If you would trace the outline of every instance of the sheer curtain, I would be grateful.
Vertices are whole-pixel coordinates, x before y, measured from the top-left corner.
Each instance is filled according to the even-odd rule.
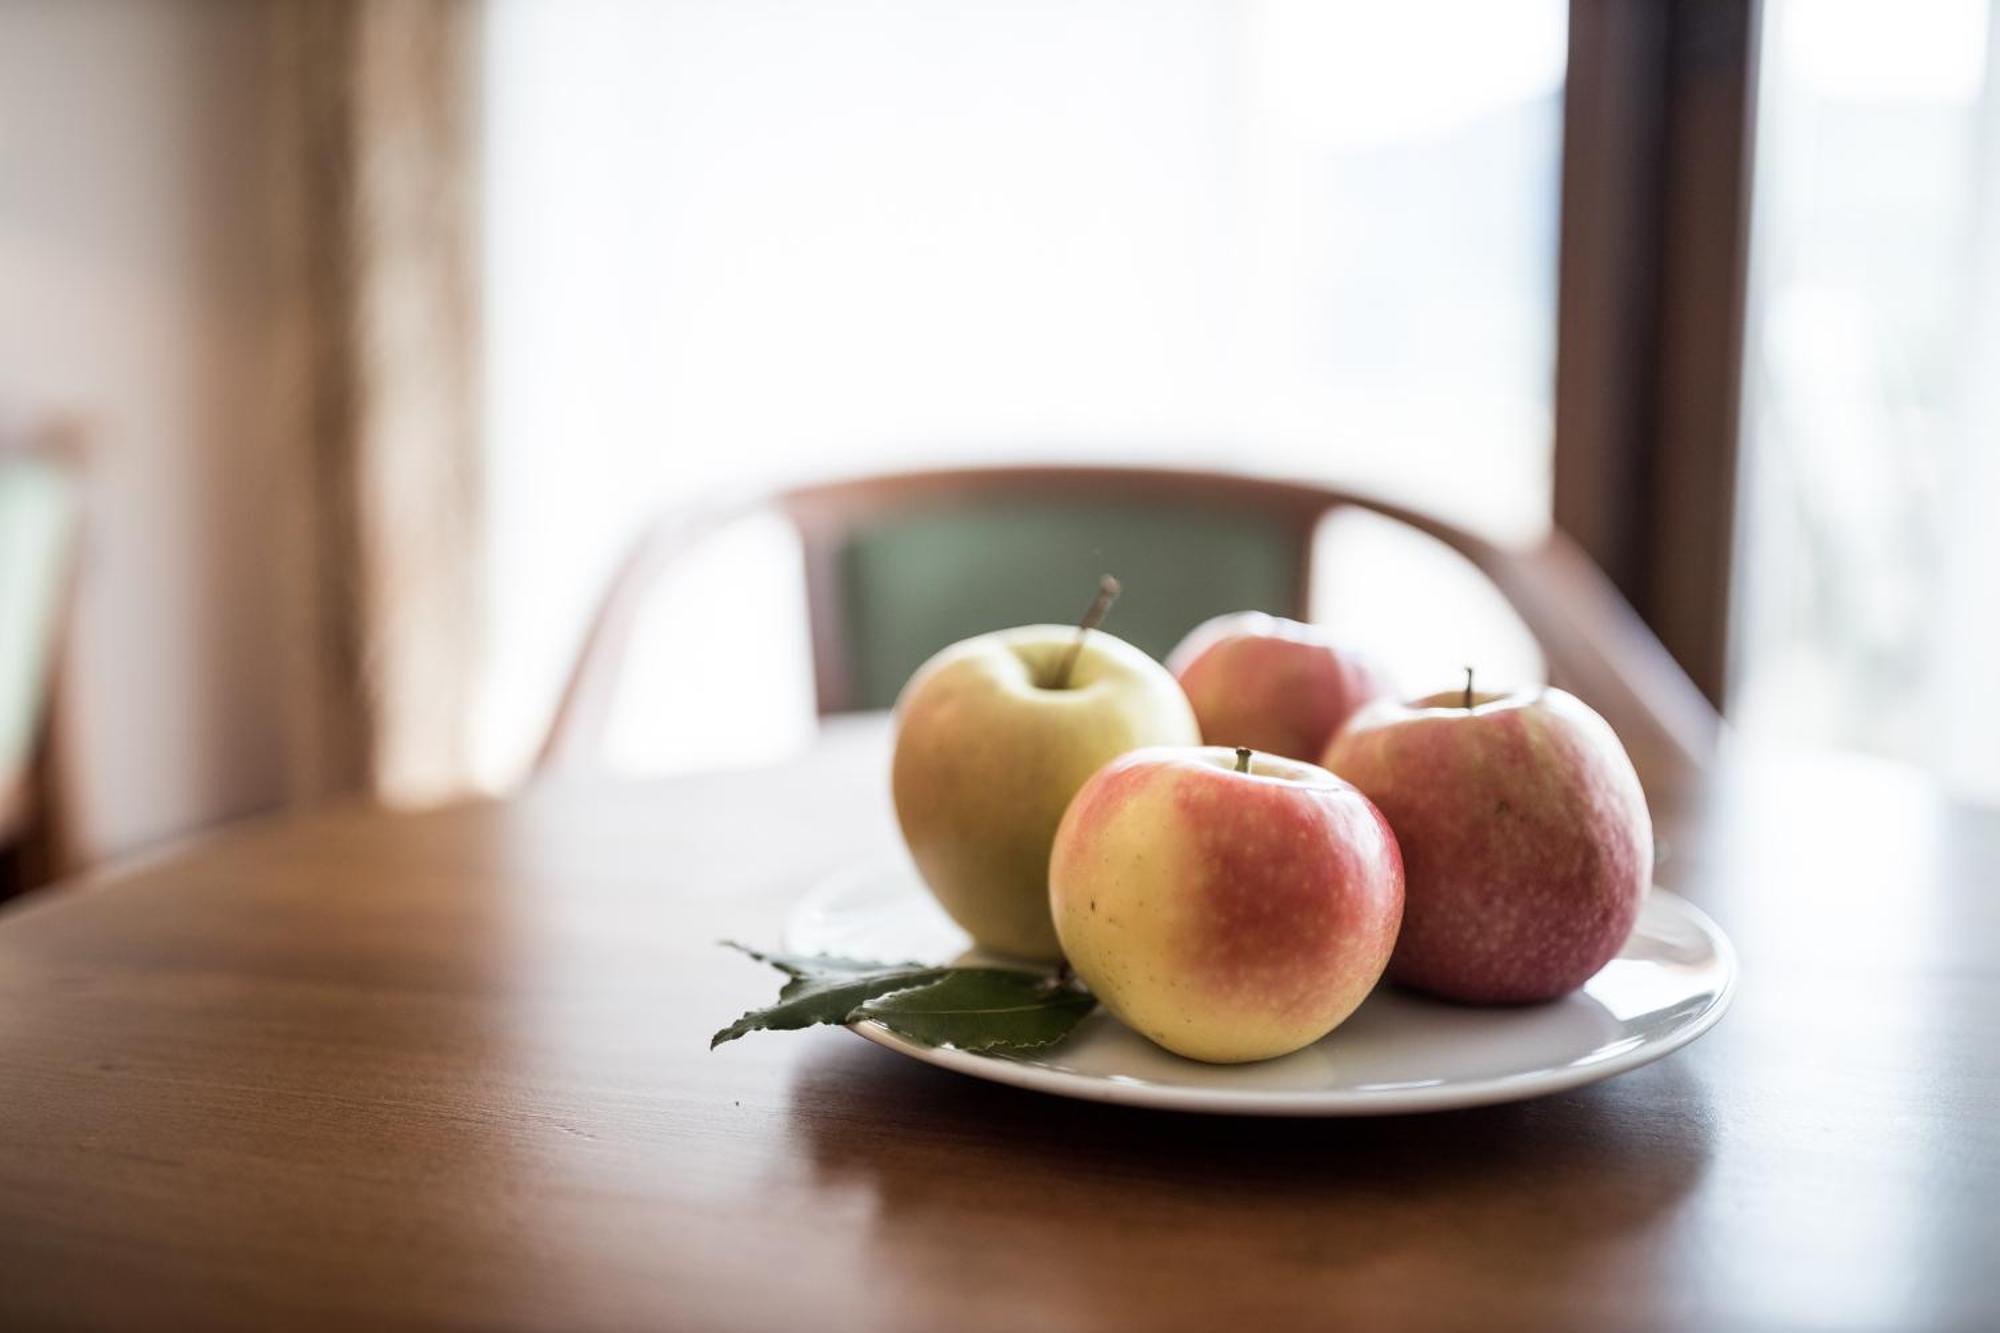
[[[1847,0],[1773,0],[1767,5],[1756,189],[1735,666],[1730,711],[1744,733],[1789,744],[1854,749],[1917,763],[1965,795],[2000,803],[2000,711],[1986,704],[2000,650],[2000,264],[2000,31],[1987,0],[1910,0],[1888,22],[1879,6]]]
[[[290,520],[286,570],[295,659],[286,671],[293,795],[364,791],[397,801],[432,801],[469,786],[469,699],[480,653],[477,247],[477,82],[481,5],[467,0],[283,0],[275,18],[272,88],[283,303],[278,350]]]

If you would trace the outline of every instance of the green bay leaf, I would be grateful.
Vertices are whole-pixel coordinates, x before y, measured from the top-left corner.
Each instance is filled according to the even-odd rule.
[[[712,1036],[711,1049],[756,1030],[794,1030],[821,1024],[844,1024],[861,1004],[900,990],[933,982],[948,970],[911,964],[862,963],[857,960],[773,955],[741,950],[786,972],[789,978],[773,1005],[750,1010]]]
[[[877,1021],[899,1034],[928,1045],[947,1045],[969,1051],[1002,1051],[1031,1049],[1050,1045],[1066,1037],[1096,1005],[1089,993],[1058,983],[1047,974],[994,968],[953,968],[927,984],[881,994],[859,1005],[851,1017]]]

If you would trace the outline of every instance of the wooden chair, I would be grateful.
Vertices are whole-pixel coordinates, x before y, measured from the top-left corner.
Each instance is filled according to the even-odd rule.
[[[65,869],[52,737],[53,700],[75,592],[81,487],[78,452],[66,431],[10,432],[0,428],[0,900],[49,880]]]
[[[1551,678],[1604,713],[1625,740],[1650,787],[1677,781],[1707,763],[1720,725],[1710,705],[1596,567],[1561,533],[1527,550],[1502,547],[1422,513],[1350,492],[1308,484],[1190,471],[1104,467],[1017,467],[912,472],[805,485],[753,499],[702,506],[664,516],[647,531],[614,577],[575,663],[536,766],[543,774],[574,765],[597,753],[636,617],[651,584],[693,546],[740,517],[775,508],[795,526],[803,546],[818,708],[821,716],[888,706],[910,671],[943,644],[1001,625],[1067,619],[1102,570],[1120,572],[1128,585],[1117,611],[1117,634],[1160,657],[1198,622],[1224,611],[1257,608],[1304,619],[1310,607],[1314,535],[1323,520],[1340,509],[1369,510],[1428,535],[1460,554],[1494,584],[1540,644]]]

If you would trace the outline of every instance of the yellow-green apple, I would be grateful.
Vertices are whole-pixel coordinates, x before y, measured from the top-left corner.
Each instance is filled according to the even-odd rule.
[[[1137,750],[1103,769],[1078,792],[1057,835],[1050,868],[1050,898],[1058,935],[1070,964],[1105,1007],[1133,1029],[1179,1055],[1230,1064],[1276,1057],[1309,1045],[1344,1021],[1378,982],[1394,945],[1403,908],[1403,874],[1396,841],[1383,817],[1356,788],[1311,764],[1220,747]]]
[[[1052,959],[1060,955],[1049,907],[1048,866],[1055,830],[1070,800],[1092,774],[1119,755],[1146,745],[1195,743],[1200,735],[1191,709],[1171,674],[1141,650],[1102,631],[1087,631],[1079,651],[1077,626],[1038,625],[990,633],[946,648],[918,670],[899,697],[893,771],[894,800],[904,837],[922,876],[946,911],[985,950],[1027,958]]]
[[[1634,767],[1608,722],[1572,695],[1558,689],[1476,694],[1468,687],[1406,703],[1383,700],[1359,712],[1333,741],[1323,763],[1369,795],[1395,829],[1404,857],[1407,897],[1403,929],[1389,969],[1390,979],[1447,998],[1474,1003],[1520,1003],[1551,999],[1580,987],[1619,951],[1631,931],[1654,870],[1651,819]]]
[[[1316,763],[1339,728],[1357,708],[1391,691],[1384,673],[1365,655],[1337,644],[1319,627],[1258,612],[1245,612],[1216,617],[1193,630],[1168,658],[1167,665],[1179,679],[1194,708],[1206,744],[1247,748]]]

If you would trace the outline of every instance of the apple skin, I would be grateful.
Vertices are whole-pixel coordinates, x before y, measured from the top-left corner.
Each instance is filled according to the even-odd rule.
[[[1040,686],[1077,638],[1076,626],[1038,625],[1002,631],[967,640],[942,650],[915,673],[899,697],[892,781],[895,806],[906,843],[924,880],[950,916],[986,951],[1046,961],[1061,956],[1049,909],[1048,866],[1055,831],[1072,797],[1099,768],[1128,751],[1151,744],[1193,744],[1200,735],[1192,710],[1171,674],[1139,649],[1102,631],[1090,631],[1066,689]]]
[[[1573,695],[1552,688],[1508,694],[1478,694],[1467,711],[1461,692],[1445,692],[1408,704],[1382,700],[1356,715],[1330,745],[1324,765],[1368,793],[1395,830],[1404,856],[1407,898],[1403,929],[1388,971],[1391,980],[1438,996],[1468,1003],[1503,1004],[1549,1000],[1577,989],[1617,954],[1629,935],[1651,881],[1654,861],[1651,818],[1633,765],[1610,725]]]
[[[1310,764],[1257,754],[1248,773],[1234,772],[1235,752],[1221,747],[1137,750],[1098,772],[1076,796],[1056,837],[1049,878],[1052,911],[1065,955],[1102,1004],[1128,1026],[1174,1053],[1208,1062],[1237,1063],[1277,1057],[1310,1045],[1346,1019],[1378,982],[1395,943],[1403,907],[1403,868],[1394,836],[1376,808],[1353,786]]]
[[[1257,751],[1316,763],[1343,723],[1362,705],[1393,692],[1386,675],[1367,656],[1340,646],[1315,626],[1256,612],[1219,616],[1194,629],[1168,658],[1168,666],[1180,680],[1201,725],[1205,744],[1247,747]]]

